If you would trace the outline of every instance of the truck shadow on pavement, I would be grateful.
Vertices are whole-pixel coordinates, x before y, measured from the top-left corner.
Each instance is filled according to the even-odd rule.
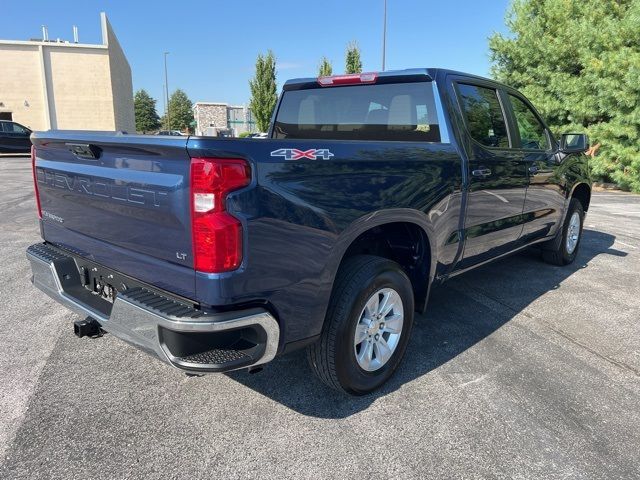
[[[574,264],[564,267],[551,266],[541,261],[539,249],[532,249],[459,276],[432,290],[426,314],[417,316],[404,360],[395,374],[381,390],[362,397],[349,397],[324,386],[314,375],[307,363],[304,350],[280,357],[268,364],[262,372],[253,375],[243,371],[228,373],[230,378],[304,415],[322,418],[345,418],[366,408],[378,398],[409,384],[414,380],[436,369],[487,337],[512,319],[534,301],[549,291],[562,288],[562,282],[578,270],[588,267],[591,260],[600,254],[626,257],[626,253],[612,248],[616,237],[606,233],[585,229],[579,254]]]

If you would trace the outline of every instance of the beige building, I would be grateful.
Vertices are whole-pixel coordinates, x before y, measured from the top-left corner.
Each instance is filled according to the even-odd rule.
[[[135,133],[132,79],[130,67],[105,13],[101,13],[102,44],[95,45],[56,40],[49,41],[43,28],[43,40],[20,41],[0,40],[0,119],[11,119],[34,130],[61,129],[102,130],[124,130]]]

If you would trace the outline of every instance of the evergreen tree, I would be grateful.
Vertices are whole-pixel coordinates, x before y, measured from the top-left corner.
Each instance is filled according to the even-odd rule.
[[[640,0],[514,0],[505,20],[512,34],[506,36],[496,33],[489,39],[494,77],[522,91],[535,105],[547,120],[554,133],[588,132],[592,145],[599,146],[599,154],[590,161],[594,175],[598,178],[615,182],[623,188],[640,192],[640,70]]]
[[[351,42],[347,47],[345,72],[348,74],[361,73],[362,71],[362,63],[361,59],[360,50],[356,42]]]
[[[134,106],[136,129],[137,132],[146,133],[158,129],[160,125],[159,117],[156,110],[156,100],[151,97],[145,89],[139,89],[134,96]]]
[[[191,101],[183,90],[177,89],[172,94],[169,99],[168,108],[168,117],[169,122],[165,121],[168,119],[163,119],[163,125],[168,123],[168,129],[173,130],[184,130],[190,128],[194,118],[192,109],[193,105]]]
[[[318,76],[331,76],[332,74],[332,66],[328,59],[325,57],[323,57],[320,64],[319,69]]]
[[[270,121],[277,102],[276,71],[276,60],[273,53],[270,49],[265,56],[261,54],[257,56],[255,77],[249,81],[251,94],[250,107],[252,113],[255,119],[259,132],[265,132],[268,130]]]

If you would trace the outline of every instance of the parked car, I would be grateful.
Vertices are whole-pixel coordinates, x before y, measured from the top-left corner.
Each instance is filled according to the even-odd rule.
[[[0,120],[0,153],[29,153],[31,146],[30,136],[32,132],[30,129],[18,123],[12,121]]]
[[[203,136],[211,137],[226,138],[230,138],[234,137],[234,130],[230,128],[212,127],[206,127],[203,132],[202,131]]]
[[[468,270],[536,244],[546,261],[558,266],[572,263],[578,252],[591,194],[586,135],[569,133],[556,140],[530,102],[515,89],[484,78],[441,69],[413,69],[286,81],[268,138],[260,142],[202,137],[174,138],[54,131],[34,133],[34,179],[43,242],[30,246],[27,252],[35,286],[87,319],[74,322],[76,335],[95,335],[105,330],[189,373],[219,372],[243,368],[255,369],[281,355],[306,346],[313,371],[330,387],[352,394],[365,394],[383,385],[398,367],[406,349],[416,312],[425,312],[431,286]]]
[[[176,136],[185,136],[185,134],[178,130],[159,130],[156,135]]]

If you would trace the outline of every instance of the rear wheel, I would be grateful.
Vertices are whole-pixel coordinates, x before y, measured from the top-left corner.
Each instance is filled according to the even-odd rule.
[[[546,262],[560,266],[567,265],[573,262],[577,255],[582,235],[584,216],[584,211],[582,205],[576,198],[570,200],[569,208],[561,232],[562,236],[559,243],[557,241],[547,247],[543,247],[543,257]]]
[[[360,255],[348,259],[338,272],[321,338],[307,350],[309,363],[319,378],[330,387],[350,394],[361,395],[375,390],[388,380],[397,368],[404,354],[413,322],[414,301],[411,282],[398,264],[385,258],[365,255]]]

